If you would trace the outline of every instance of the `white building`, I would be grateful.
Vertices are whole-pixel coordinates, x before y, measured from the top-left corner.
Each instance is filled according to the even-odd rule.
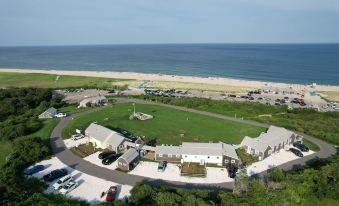
[[[274,126],[270,126],[267,132],[265,133],[261,133],[258,138],[245,137],[241,143],[241,147],[244,148],[247,153],[254,156],[258,156],[260,161],[270,155],[275,152],[279,152],[280,150],[293,143],[302,139],[302,137],[296,134],[295,133],[284,128]]]
[[[78,108],[84,107],[99,106],[104,104],[107,103],[107,100],[105,96],[96,96],[98,97],[93,97],[84,99],[80,102]]]
[[[97,148],[105,149],[108,148],[116,152],[116,153],[120,153],[124,151],[125,149],[124,144],[125,138],[121,134],[102,126],[94,123],[92,123],[85,131],[85,135],[90,138],[89,139],[89,143],[90,142]]]
[[[182,162],[191,162],[203,164],[216,164],[222,166],[222,165],[226,165],[229,163],[237,164],[239,163],[239,159],[233,146],[223,143],[201,143],[187,142],[183,142],[182,147]]]
[[[57,113],[57,109],[56,109],[53,107],[52,107],[48,109],[38,116],[39,120],[40,119],[55,118],[54,117]]]
[[[216,164],[222,166],[224,166],[230,163],[238,165],[239,163],[239,159],[233,146],[221,142],[219,143],[203,143],[187,142],[183,142],[181,146],[156,146],[155,151],[155,159],[158,160],[172,161],[174,162],[179,161],[182,163],[186,162],[204,164]]]

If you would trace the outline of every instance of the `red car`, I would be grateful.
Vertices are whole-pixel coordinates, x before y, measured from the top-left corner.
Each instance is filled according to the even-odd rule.
[[[116,199],[115,198],[117,191],[117,187],[115,186],[111,186],[107,192],[106,198],[106,202],[112,202]]]

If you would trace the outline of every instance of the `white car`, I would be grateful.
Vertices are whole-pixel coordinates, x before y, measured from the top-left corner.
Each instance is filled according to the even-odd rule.
[[[54,116],[58,118],[64,117],[68,116],[65,114],[67,113],[59,113]]]
[[[69,175],[67,175],[61,178],[55,183],[54,182],[53,187],[55,190],[59,190],[60,189],[64,186],[71,181],[73,181],[73,178]]]
[[[64,195],[70,192],[75,189],[78,185],[79,184],[75,181],[73,180],[69,182],[64,186],[63,185],[62,189],[59,190],[60,194],[63,194]]]
[[[76,133],[78,134],[72,135],[71,139],[75,141],[76,140],[78,140],[84,138],[84,135],[80,134],[81,133]]]

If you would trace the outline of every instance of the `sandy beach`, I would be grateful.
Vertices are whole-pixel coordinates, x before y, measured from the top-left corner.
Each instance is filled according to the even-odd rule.
[[[46,74],[67,75],[79,76],[98,77],[113,78],[124,79],[134,79],[140,81],[147,80],[152,81],[156,86],[160,82],[164,83],[168,85],[168,83],[198,84],[202,87],[216,87],[225,86],[250,89],[260,89],[266,87],[286,89],[287,88],[291,88],[296,91],[306,90],[323,91],[339,91],[339,86],[325,85],[317,85],[313,88],[309,85],[293,84],[283,83],[269,82],[259,81],[241,80],[228,78],[208,77],[181,76],[177,75],[153,74],[126,72],[97,71],[83,71],[49,70],[20,69],[0,68],[0,72],[7,72],[30,73],[39,73]]]

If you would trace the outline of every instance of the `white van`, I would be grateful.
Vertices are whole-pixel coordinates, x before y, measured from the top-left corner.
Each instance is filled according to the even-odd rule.
[[[72,176],[68,175],[65,176],[61,178],[55,183],[54,182],[53,187],[55,190],[59,190],[60,189],[69,182],[73,180]]]

